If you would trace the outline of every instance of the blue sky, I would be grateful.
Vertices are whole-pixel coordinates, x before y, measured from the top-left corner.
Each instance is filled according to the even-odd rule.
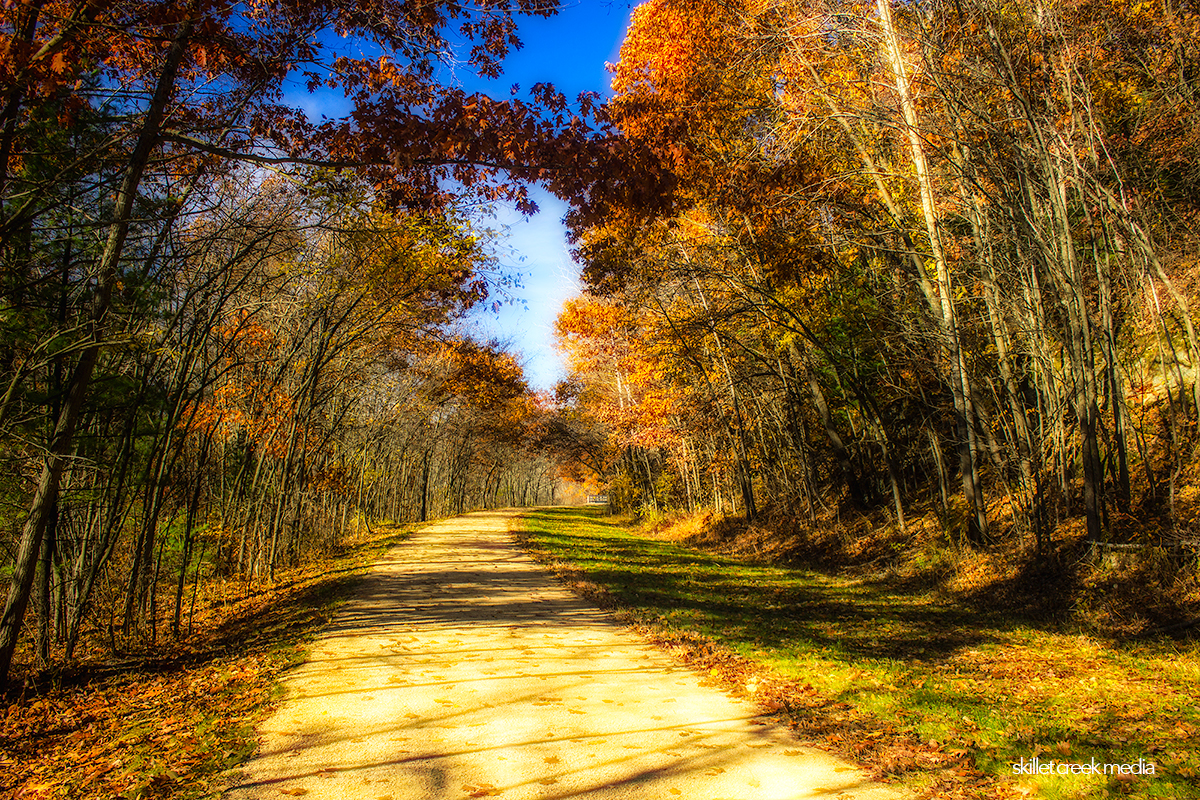
[[[510,53],[504,64],[504,74],[493,82],[473,76],[465,68],[458,77],[466,89],[487,92],[501,98],[508,98],[511,84],[518,83],[524,91],[537,82],[553,83],[557,89],[571,99],[584,90],[608,94],[609,78],[605,68],[605,62],[615,62],[633,4],[606,0],[562,0],[558,14],[549,18],[518,17],[518,34],[524,45],[521,49]]]
[[[554,348],[553,324],[565,301],[580,291],[578,266],[571,260],[561,219],[568,209],[565,203],[539,189],[533,192],[540,212],[528,220],[513,208],[499,208],[482,224],[491,226],[497,233],[497,246],[501,271],[518,276],[520,285],[494,297],[502,303],[494,312],[492,304],[473,314],[467,328],[478,337],[498,339],[519,355],[533,389],[551,389],[565,374],[563,363]]]
[[[507,271],[520,274],[523,287],[513,291],[515,302],[502,306],[498,313],[487,312],[476,315],[471,323],[480,335],[505,341],[522,356],[530,384],[536,389],[548,389],[565,376],[564,366],[553,346],[553,324],[564,301],[579,292],[578,269],[570,257],[561,220],[567,209],[566,204],[538,189],[533,193],[541,211],[528,221],[512,209],[497,209],[492,225],[504,233],[500,244],[501,266]],[[585,91],[596,91],[608,97],[610,77],[604,64],[615,62],[633,4],[601,0],[567,1],[556,16],[548,18],[521,18],[519,35],[525,45],[506,59],[504,75],[493,81],[482,80],[463,69],[456,76],[465,88],[507,98],[512,83],[520,84],[522,95],[535,83],[549,82],[570,99]]]

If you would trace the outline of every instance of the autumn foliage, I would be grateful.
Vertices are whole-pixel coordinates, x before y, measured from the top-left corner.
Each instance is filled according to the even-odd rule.
[[[1061,585],[1077,579],[1053,571],[1086,556],[1099,570],[1116,543],[1170,568],[1156,579],[1172,597],[1121,606],[1103,624],[1130,631],[1186,619],[1196,600],[1194,571],[1200,345],[1195,332],[1195,197],[1190,179],[1197,109],[1186,77],[1200,64],[1194,12],[1185,8],[1099,2],[1037,5],[747,2],[652,0],[638,7],[616,67],[609,119],[673,175],[671,202],[653,208],[630,201],[575,220],[574,237],[589,290],[559,318],[559,336],[573,363],[573,410],[606,431],[613,455],[604,466],[614,502],[651,513],[710,509],[779,531],[808,526],[827,549],[904,558],[931,548],[1000,549],[1013,564]],[[828,525],[846,511],[872,519],[874,545],[858,548]],[[1009,574],[1009,591],[1038,593],[1028,580]]]

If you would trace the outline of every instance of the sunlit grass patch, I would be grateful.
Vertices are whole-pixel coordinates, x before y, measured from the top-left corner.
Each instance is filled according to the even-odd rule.
[[[820,740],[937,796],[1038,796],[1064,799],[1113,796],[1190,798],[1200,796],[1200,757],[1195,744],[1200,723],[1195,701],[1200,655],[1195,642],[1148,641],[1121,645],[999,614],[976,612],[923,591],[807,569],[766,566],[649,537],[606,520],[594,509],[553,509],[528,513],[523,522],[527,547],[575,580],[600,587],[598,597],[662,632],[704,636],[750,665],[723,670],[728,683],[786,714],[802,736]],[[1044,763],[1154,764],[1154,776],[1014,775],[1011,765],[1035,758]],[[757,663],[789,679],[789,689],[765,698],[757,680],[744,675]]]

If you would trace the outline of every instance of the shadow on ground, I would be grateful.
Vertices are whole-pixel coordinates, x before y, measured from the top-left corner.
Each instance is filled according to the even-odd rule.
[[[857,658],[933,661],[947,659],[959,650],[984,643],[1004,641],[1012,620],[946,605],[918,588],[851,579],[803,568],[765,566],[630,534],[613,525],[600,534],[572,532],[566,523],[602,523],[601,511],[547,509],[527,514],[535,545],[577,563],[588,579],[605,587],[616,604],[633,606],[665,621],[686,621],[719,640],[742,642],[756,649],[792,648],[800,645]]]

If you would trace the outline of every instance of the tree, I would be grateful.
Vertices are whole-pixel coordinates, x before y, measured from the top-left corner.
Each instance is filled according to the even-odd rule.
[[[1191,301],[1180,280],[1195,198],[1177,182],[1182,165],[1148,140],[1190,142],[1190,96],[1179,82],[1195,65],[1192,12],[1100,3],[1054,9],[988,4],[754,4],[659,0],[639,7],[617,66],[610,117],[624,136],[645,148],[674,177],[669,203],[620,202],[573,218],[586,281],[609,313],[638,322],[635,340],[675,395],[715,411],[682,438],[719,426],[727,435],[709,438],[709,464],[730,464],[752,493],[814,505],[813,481],[835,476],[865,508],[889,493],[896,527],[904,528],[906,488],[935,481],[949,532],[981,547],[1001,535],[988,514],[1012,519],[1012,530],[1032,535],[1045,558],[1055,523],[1080,510],[1091,539],[1140,535],[1117,527],[1111,510],[1158,506],[1161,485],[1174,486],[1197,397],[1188,364],[1196,357]],[[583,367],[578,397],[603,416],[602,381]],[[957,502],[948,490],[947,444],[957,452],[962,491]],[[1133,394],[1153,410],[1130,439]],[[1173,470],[1155,473],[1156,425]],[[613,428],[617,441],[653,430],[639,420],[630,431]],[[1145,475],[1140,502],[1133,488],[1137,460]],[[571,308],[563,322],[584,336]],[[718,413],[723,388],[728,416]]]
[[[175,247],[180,226],[212,212],[213,188],[229,175],[260,184],[271,170],[285,171],[305,185],[322,168],[327,186],[350,186],[356,203],[379,204],[384,214],[407,208],[452,215],[453,193],[443,188],[447,177],[485,197],[511,197],[528,209],[523,184],[541,178],[564,190],[577,185],[605,154],[591,155],[590,129],[549,86],[535,87],[532,103],[472,96],[438,83],[439,62],[449,57],[451,39],[469,43],[471,67],[493,75],[507,50],[517,45],[515,16],[553,14],[556,3],[491,0],[470,8],[441,2],[211,4],[205,0],[124,0],[111,4],[41,2],[14,6],[0,17],[0,233],[7,318],[28,318],[30,296],[61,273],[62,297],[70,299],[42,339],[29,339],[4,366],[9,399],[37,396],[20,390],[48,375],[62,377],[48,402],[21,410],[40,418],[48,429],[37,486],[29,493],[13,578],[0,628],[0,678],[7,674],[48,528],[57,525],[63,481],[95,393],[94,377],[117,347],[121,326],[134,319],[152,324],[161,307],[141,302],[172,290],[172,272],[195,262]],[[463,274],[453,251],[430,252],[413,303],[449,315],[481,290],[451,285]],[[192,370],[209,368],[190,362],[179,367],[158,451],[140,477],[162,488],[180,458],[184,440],[170,428],[188,406]],[[342,91],[354,110],[341,120],[310,120],[287,91],[288,81],[300,77],[314,90]],[[152,489],[133,572],[143,598],[164,495]],[[321,370],[316,366],[301,378],[291,412],[308,415]],[[81,230],[96,231],[101,247],[83,251],[71,243]],[[68,128],[77,122],[90,131],[86,137],[45,136],[52,125]],[[337,49],[342,36],[361,41],[370,55],[350,55]],[[277,532],[287,504],[282,498],[274,505],[272,531]],[[294,452],[301,424],[278,437]],[[319,365],[337,351],[320,346],[311,363]],[[284,457],[283,474],[302,469],[298,461]],[[436,325],[434,312],[421,321],[409,318],[409,326]],[[349,307],[369,307],[376,301],[361,294]],[[441,289],[428,285],[436,273],[450,279]],[[87,218],[62,223],[80,208]],[[335,323],[347,308],[329,307]],[[206,340],[192,336],[189,349]]]

